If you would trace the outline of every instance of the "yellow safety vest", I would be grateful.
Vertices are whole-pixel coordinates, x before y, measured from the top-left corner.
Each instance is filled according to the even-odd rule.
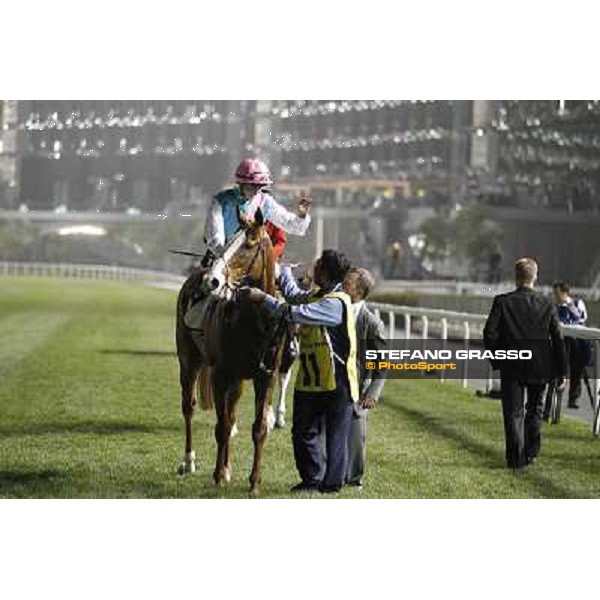
[[[298,391],[315,393],[332,391],[336,389],[335,364],[336,360],[343,366],[347,375],[352,400],[356,402],[359,398],[359,390],[356,360],[356,335],[354,314],[351,299],[346,293],[336,291],[325,294],[322,298],[337,298],[341,300],[343,305],[343,326],[347,337],[348,357],[341,357],[335,354],[326,326],[319,326],[301,325],[299,330],[300,352],[299,357],[300,365],[298,369],[295,387]],[[316,301],[321,298],[315,298],[310,301]]]

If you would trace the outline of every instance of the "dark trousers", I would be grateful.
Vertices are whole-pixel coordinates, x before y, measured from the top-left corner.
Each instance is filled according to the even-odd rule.
[[[347,386],[340,386],[336,391],[321,394],[295,391],[294,396],[292,434],[295,460],[298,471],[303,482],[308,485],[318,485],[329,488],[340,488],[345,480],[347,464],[347,441],[352,411],[352,405]]]
[[[582,380],[586,366],[587,360],[581,344],[582,340],[567,338],[566,345],[568,355],[569,379],[569,405],[576,405],[581,394],[582,388]]]
[[[367,418],[368,411],[359,407],[354,405],[349,429],[348,440],[348,461],[346,479],[346,483],[353,484],[357,484],[362,483],[362,479],[365,470],[366,454]]]
[[[541,446],[541,430],[543,413],[545,382],[540,381],[532,382],[520,381],[516,379],[501,377],[502,393],[502,403],[506,448],[506,460],[508,468],[519,468],[524,466],[539,454]],[[527,403],[525,407],[524,393],[527,389]]]

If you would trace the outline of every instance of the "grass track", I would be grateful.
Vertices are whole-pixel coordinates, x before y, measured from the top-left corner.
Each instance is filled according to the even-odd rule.
[[[215,457],[214,414],[199,412],[195,419],[195,447],[200,469],[194,477],[181,478],[174,474],[183,448],[183,424],[179,406],[178,372],[173,339],[175,294],[169,291],[149,289],[138,284],[35,278],[0,278],[0,497],[111,497],[246,497],[252,449],[250,434],[252,403],[247,393],[242,400],[239,420],[241,433],[233,442],[233,480],[227,488],[214,488],[211,477]],[[518,477],[503,469],[503,441],[499,403],[480,399],[452,384],[413,380],[388,382],[382,404],[370,414],[368,472],[363,491],[343,490],[340,497],[415,498],[518,497],[600,497],[600,440],[593,439],[587,424],[566,418],[560,426],[545,428],[545,444],[538,465]],[[296,482],[289,428],[269,435],[263,472],[263,497],[287,497],[289,487]]]

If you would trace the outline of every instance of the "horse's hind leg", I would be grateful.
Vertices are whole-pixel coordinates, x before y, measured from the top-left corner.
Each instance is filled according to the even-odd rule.
[[[284,343],[281,363],[278,375],[279,383],[279,388],[278,401],[275,413],[275,426],[281,428],[285,426],[286,400],[287,390],[291,379],[292,367],[298,353],[297,342],[296,338],[289,331]]]
[[[266,413],[267,432],[271,432],[276,428],[282,428],[285,426],[286,400],[287,391],[291,377],[291,367],[288,371],[284,372],[280,370],[277,374],[278,388],[278,401],[274,410],[272,403],[268,402]]]
[[[195,455],[192,444],[192,424],[193,414],[197,403],[196,392],[196,383],[201,364],[199,354],[190,348],[188,352],[184,352],[184,346],[178,343],[178,350],[180,358],[180,381],[182,401],[181,405],[185,423],[185,447],[183,460],[178,470],[179,474],[191,473],[195,473]]]
[[[251,492],[252,495],[257,495],[261,479],[261,467],[264,443],[267,435],[267,414],[268,400],[273,383],[273,378],[265,374],[261,374],[254,378],[255,402],[255,418],[252,429],[252,434],[254,446],[254,457],[252,469],[250,476]]]
[[[292,372],[291,367],[287,372],[278,374],[279,382],[279,392],[278,401],[275,414],[275,427],[279,428],[283,428],[285,425],[286,399],[287,391],[291,377]]]

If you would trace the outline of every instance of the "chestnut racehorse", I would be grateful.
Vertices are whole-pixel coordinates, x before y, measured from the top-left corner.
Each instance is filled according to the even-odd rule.
[[[194,292],[199,288],[206,271],[199,270],[191,274],[180,290],[177,303],[176,341],[179,361],[183,416],[185,420],[185,456],[179,473],[195,472],[195,457],[192,444],[192,418],[196,403],[196,389],[200,389],[201,398],[204,408],[215,405],[217,418],[215,429],[217,452],[214,480],[217,486],[229,481],[231,476],[230,443],[231,430],[236,420],[236,409],[242,393],[243,380],[253,380],[255,399],[255,417],[252,429],[254,448],[254,458],[250,477],[251,493],[256,494],[259,486],[262,454],[267,431],[266,419],[274,380],[273,375],[281,358],[282,336],[276,334],[280,324],[261,305],[237,298],[236,289],[240,284],[255,286],[270,294],[275,292],[275,262],[270,239],[264,228],[263,217],[259,209],[253,222],[239,217],[245,232],[245,238],[229,257],[226,250],[225,288],[229,297],[212,298],[203,316],[200,335],[188,327],[184,321],[185,314],[192,304]]]

